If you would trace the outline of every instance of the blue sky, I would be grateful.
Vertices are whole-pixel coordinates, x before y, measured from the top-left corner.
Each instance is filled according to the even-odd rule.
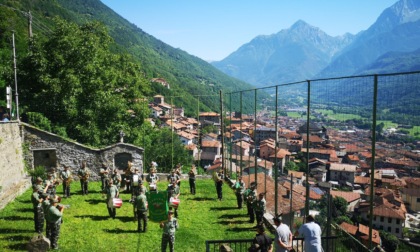
[[[214,60],[221,60],[238,49],[242,45],[249,42],[258,35],[270,35],[289,28],[298,20],[303,20],[309,24],[319,28],[331,36],[342,35],[347,32],[354,34],[366,29],[375,22],[383,10],[393,5],[398,0],[264,0],[260,1],[254,0],[100,0],[105,4],[123,17],[149,34],[173,47],[182,49],[188,53],[209,61]]]

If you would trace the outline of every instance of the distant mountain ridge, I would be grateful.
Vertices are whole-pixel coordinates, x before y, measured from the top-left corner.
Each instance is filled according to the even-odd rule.
[[[319,29],[299,20],[288,29],[282,30],[276,34],[265,36],[259,36],[242,46],[223,60],[211,63],[216,67],[227,74],[260,87],[318,78],[325,78],[352,75],[367,71],[367,67],[372,64],[384,54],[391,52],[395,54],[411,52],[420,48],[420,1],[412,0],[401,0],[382,12],[374,24],[366,30],[354,35],[348,33],[342,36],[332,37]],[[392,72],[405,71],[413,68],[399,64],[392,68]],[[416,64],[417,59],[411,59],[410,64]]]

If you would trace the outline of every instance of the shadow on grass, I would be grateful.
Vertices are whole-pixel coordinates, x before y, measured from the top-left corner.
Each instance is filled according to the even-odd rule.
[[[89,218],[94,221],[100,221],[109,219],[112,217],[107,216],[91,215],[78,215],[73,217],[78,218]]]
[[[17,199],[15,200],[21,203],[27,204],[31,203],[31,200],[27,200]]]
[[[117,214],[116,219],[120,220],[120,221],[125,223],[128,222],[134,222],[135,220],[133,215],[133,217],[123,216],[118,216]]]
[[[242,213],[240,214],[224,214],[219,217],[219,219],[221,218],[225,218],[229,219],[241,217],[243,216]]]
[[[3,238],[3,240],[16,241],[29,241],[31,238],[29,236],[19,235],[11,235],[13,236],[8,236]]]
[[[15,211],[20,212],[29,212],[33,213],[33,209],[31,208],[21,208],[23,209],[18,209]]]
[[[34,230],[28,230],[16,229],[4,228],[0,228],[0,234],[4,234],[19,233],[34,233]]]
[[[12,221],[28,220],[33,220],[33,218],[29,217],[13,216],[7,216],[9,217],[4,217],[0,218],[0,219]]]
[[[186,200],[201,201],[214,201],[215,199],[216,198],[204,197],[197,197],[193,198],[189,198]]]
[[[252,230],[256,230],[255,229],[254,227],[233,227],[235,228],[230,228],[226,229],[226,231],[239,232],[248,232]]]
[[[85,202],[88,202],[90,204],[96,204],[105,203],[105,200],[103,199],[86,199]]]
[[[112,230],[110,229],[104,229],[105,232],[114,234],[118,234],[133,233],[137,233],[137,230],[125,230],[118,228]]]
[[[242,220],[224,220],[222,221],[218,221],[218,223],[223,225],[236,224],[241,224],[248,223],[248,221]]]
[[[9,245],[8,247],[9,249],[14,251],[16,250],[20,251],[22,250],[26,251],[27,249],[27,243],[19,243],[17,244]]]
[[[237,209],[237,207],[211,207],[210,210],[228,210]]]

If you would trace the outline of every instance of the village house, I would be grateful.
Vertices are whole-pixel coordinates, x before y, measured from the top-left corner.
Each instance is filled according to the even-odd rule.
[[[232,146],[232,154],[237,155],[249,156],[253,155],[253,146],[249,143],[246,141],[236,141]]]
[[[219,141],[215,140],[211,141],[203,140],[201,143],[201,152],[200,157],[201,155],[201,159],[200,161],[202,166],[209,165],[207,164],[212,164],[216,158],[220,157],[221,153],[221,144]]]
[[[263,173],[267,175],[265,176],[273,176],[272,167],[273,169],[273,163],[269,161],[265,160],[258,160],[257,162],[257,166],[255,166],[255,162],[251,163],[245,167],[244,166],[243,172],[247,174],[255,174],[255,169],[257,169],[257,173]]]
[[[406,215],[407,211],[401,196],[398,191],[384,188],[375,188],[374,204],[373,211],[373,227],[377,229],[383,230],[393,234],[401,239],[403,236],[403,228],[405,227],[405,223]],[[366,222],[369,218],[368,216],[370,205],[369,198],[368,196],[367,201],[360,203],[359,207],[354,211],[360,213],[360,215]],[[367,188],[365,193],[369,196],[370,194],[370,190],[371,189]]]
[[[288,177],[290,177],[290,179],[293,175],[293,182],[297,184],[302,185],[303,183],[306,179],[305,173],[304,172],[292,171],[288,170]]]
[[[213,112],[201,112],[199,115],[199,121],[201,125],[201,127],[212,126],[220,126],[220,114]]]
[[[353,225],[345,222],[344,222],[340,224],[340,227],[345,231],[353,236],[358,240],[364,245],[367,247],[371,246],[370,245],[369,236],[369,227],[361,224],[359,222],[358,226]],[[380,236],[378,231],[374,229],[372,229],[372,245],[376,247],[376,246],[381,245],[381,241]]]
[[[262,127],[256,128],[254,131],[254,141],[256,146],[260,145],[260,142],[266,139],[270,139],[269,138],[273,139],[277,139],[277,136],[275,128],[269,128],[264,126]]]
[[[339,191],[331,190],[330,193],[334,198],[339,197],[341,197],[345,199],[348,204],[347,208],[347,212],[353,212],[358,203],[361,201],[361,195],[358,193],[353,192]]]
[[[355,176],[360,175],[357,170],[357,166],[355,165],[346,164],[340,163],[329,163],[326,168],[327,168],[328,173],[330,174],[329,177],[330,181],[336,181],[341,185],[350,186],[348,187],[353,187],[354,183]]]

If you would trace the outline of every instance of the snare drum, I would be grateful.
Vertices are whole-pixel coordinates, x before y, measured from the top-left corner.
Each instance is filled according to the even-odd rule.
[[[113,198],[113,207],[116,208],[120,208],[122,205],[122,199],[120,198]]]
[[[169,202],[169,206],[171,207],[178,208],[180,201],[180,199],[171,197]]]
[[[134,186],[138,186],[139,184],[139,175],[138,174],[134,174],[133,177],[132,185]]]
[[[157,189],[157,185],[155,184],[150,184],[149,187],[150,191],[156,191]]]

